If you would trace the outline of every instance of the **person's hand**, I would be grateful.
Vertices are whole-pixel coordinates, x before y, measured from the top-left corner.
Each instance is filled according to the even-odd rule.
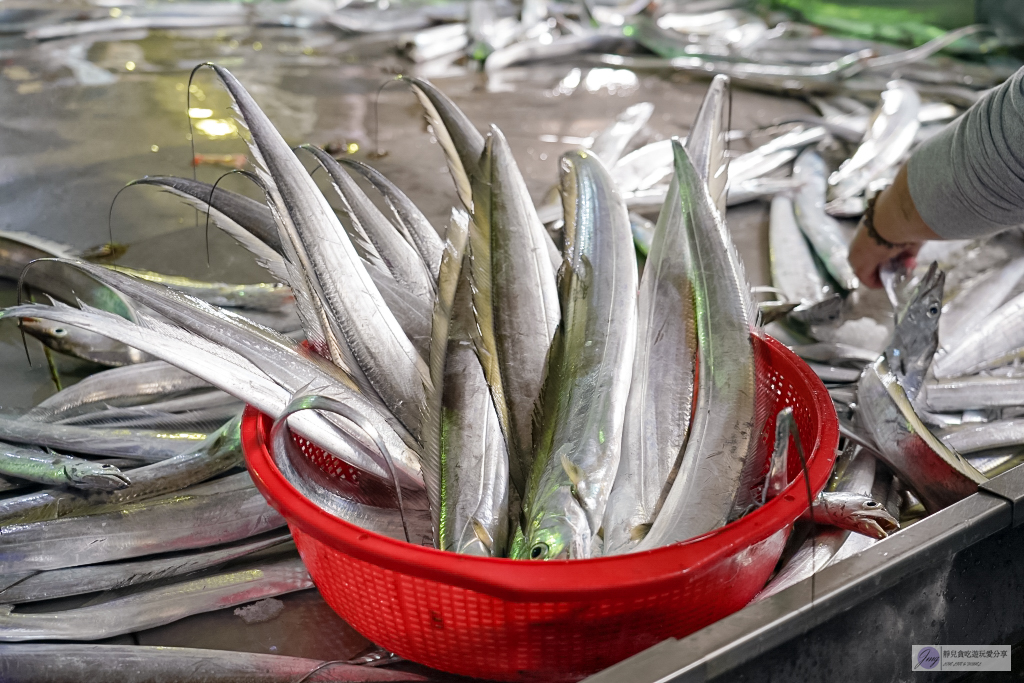
[[[941,238],[930,229],[921,217],[911,198],[907,181],[907,169],[905,164],[897,175],[892,185],[884,190],[875,201],[873,216],[874,236],[870,232],[862,219],[849,249],[849,260],[858,279],[869,288],[878,288],[882,286],[878,273],[880,266],[894,258],[903,259],[908,268],[913,268],[914,260],[924,241]]]

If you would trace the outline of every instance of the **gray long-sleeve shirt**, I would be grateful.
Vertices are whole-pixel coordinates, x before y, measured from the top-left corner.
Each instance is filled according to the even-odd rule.
[[[932,230],[946,239],[973,238],[1024,224],[1024,68],[1005,83],[988,94],[948,127],[921,145],[911,157],[908,166],[908,179],[910,194],[920,215]]]

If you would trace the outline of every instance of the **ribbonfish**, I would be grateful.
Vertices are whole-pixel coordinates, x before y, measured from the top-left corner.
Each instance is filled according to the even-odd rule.
[[[128,458],[145,462],[154,462],[178,455],[206,438],[207,434],[184,432],[107,428],[95,428],[45,423],[2,417],[0,421],[0,439],[47,447],[62,451],[93,455]]]
[[[627,212],[609,174],[597,157],[583,151],[565,153],[561,159],[562,193],[565,210],[565,259],[559,282],[562,322],[556,333],[549,354],[545,384],[538,407],[539,429],[535,443],[535,457],[524,503],[525,537],[521,555],[531,559],[589,558],[592,544],[601,526],[608,495],[619,464],[622,430],[636,340],[636,304],[637,268]]]
[[[794,206],[798,224],[829,272],[839,285],[848,291],[858,288],[859,282],[849,262],[848,244],[840,226],[834,218],[826,213],[824,209],[827,191],[827,166],[815,149],[807,147],[797,158],[793,168],[793,179],[801,183],[794,196]]]
[[[957,348],[961,342],[985,324],[986,320],[999,309],[1024,276],[1024,257],[1016,259],[980,277],[974,285],[961,292],[944,307],[940,322],[939,336],[941,347],[947,351],[951,351]]]
[[[0,641],[51,640],[96,640],[147,629],[177,621],[185,617],[310,588],[313,584],[301,560],[296,557],[255,563],[222,573],[136,592],[98,604],[54,612],[34,613],[13,612],[11,605],[0,606]]]
[[[841,311],[834,301],[838,296],[833,287],[821,273],[807,240],[797,225],[792,198],[778,194],[771,201],[769,229],[769,249],[772,283],[781,293],[784,300],[800,304],[789,314],[793,319],[810,324],[818,324],[835,321]]]
[[[893,340],[882,357],[865,369],[858,384],[858,421],[872,436],[878,454],[903,482],[912,488],[929,512],[934,512],[973,493],[988,479],[932,434],[917,415],[912,404],[918,393],[938,342],[938,323],[940,315],[944,274],[933,266],[912,294],[896,323]]]
[[[0,442],[0,476],[13,477],[44,484],[50,486],[67,486],[80,489],[115,490],[124,488],[130,484],[130,480],[116,466],[90,461],[75,457],[20,447]]]
[[[251,147],[269,189],[285,248],[290,250],[286,260],[300,265],[306,280],[312,284],[313,299],[322,303],[322,327],[332,359],[358,367],[386,405],[410,432],[418,439],[425,383],[429,381],[425,364],[381,296],[337,217],[298,159],[237,79],[224,68],[212,66],[227,89],[251,134]],[[342,342],[351,355],[346,360]]]
[[[46,422],[55,422],[93,410],[98,406],[110,406],[131,405],[147,401],[151,398],[209,387],[206,382],[163,361],[151,361],[122,368],[115,368],[93,374],[47,398],[24,414],[22,418]]]
[[[673,175],[667,197],[658,219],[639,288],[637,339],[623,431],[622,454],[603,522],[605,556],[628,551],[646,535],[673,482],[689,429],[693,402],[697,349],[697,334],[692,271],[697,267],[685,227],[686,213],[677,175]],[[700,109],[688,140],[702,160],[704,182],[712,181],[720,194],[726,182],[724,148],[722,143],[728,87],[726,78],[715,80]]]
[[[362,683],[427,680],[418,674],[286,656],[188,648],[61,643],[57,644],[0,644],[0,678],[9,683],[79,683],[83,681],[117,681],[121,683],[178,683],[189,679],[200,680],[206,683],[294,683],[302,680]]]
[[[963,336],[957,345],[935,359],[933,371],[936,379],[945,380],[972,374],[988,369],[1005,365],[1024,354],[1024,292],[1009,300],[988,316],[982,324]]]
[[[463,276],[456,300],[446,357],[441,418],[441,464],[442,470],[440,534],[440,549],[482,556],[505,556],[509,527],[509,455],[487,382],[472,342],[469,327],[474,324],[469,293],[469,279]]]
[[[698,333],[697,393],[689,435],[676,477],[649,533],[635,549],[644,550],[680,541],[725,525],[737,505],[743,509],[745,475],[757,427],[755,361],[751,338],[753,309],[742,264],[721,217],[683,148],[677,141],[674,145],[685,231],[696,266],[691,272]]]
[[[502,398],[507,406],[507,420],[510,463],[509,472],[516,490],[522,495],[531,466],[535,438],[533,420],[534,408],[542,388],[549,345],[560,320],[558,292],[545,241],[549,241],[505,137],[497,127],[492,126],[481,162],[481,173],[488,181],[474,183],[474,212],[470,232],[473,308],[477,321],[477,341],[485,374],[491,386],[500,385],[494,399],[499,406]]]
[[[159,581],[217,567],[231,561],[260,551],[289,543],[291,535],[278,532],[269,537],[187,553],[170,553],[137,560],[58,569],[19,576],[0,576],[0,599],[0,604],[16,604],[46,600],[101,591],[119,589],[148,582]]]
[[[0,500],[0,526],[16,523],[34,522],[81,514],[162,495],[199,483],[242,464],[240,421],[238,417],[226,424],[203,441],[184,453],[160,462],[136,468],[130,471],[131,486],[113,491],[87,491],[64,489],[49,489]]]
[[[120,506],[113,512],[6,526],[0,534],[0,572],[7,573],[52,569],[119,560],[151,554],[199,548],[242,539],[284,526],[284,519],[271,508],[253,484],[246,472],[151,500]]]
[[[150,271],[113,265],[108,268],[143,280],[158,283],[198,298],[215,306],[263,311],[279,311],[293,305],[294,297],[289,288],[279,283],[231,284],[227,283],[202,281],[180,276],[167,275]]]
[[[832,200],[845,200],[860,194],[870,182],[883,174],[901,159],[910,148],[920,125],[917,118],[921,100],[914,87],[907,81],[891,81],[881,95],[881,101],[865,132],[864,138],[854,155],[840,166],[828,179]]]
[[[817,529],[812,536],[805,541],[786,564],[755,598],[754,602],[762,600],[796,584],[822,568],[833,558],[851,534],[849,530],[834,527]],[[850,443],[837,460],[833,477],[827,486],[827,490],[858,495],[870,495],[875,480],[876,460],[872,455]]]
[[[946,380],[930,380],[925,383],[921,396],[929,409],[938,412],[957,412],[966,410],[1009,407],[1024,405],[1024,377],[1002,377],[978,375]]]

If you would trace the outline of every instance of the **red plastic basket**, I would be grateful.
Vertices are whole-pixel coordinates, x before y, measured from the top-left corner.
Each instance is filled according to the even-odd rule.
[[[266,448],[272,420],[248,407],[242,421],[242,437],[246,461],[257,487],[287,520],[303,560],[328,605],[368,639],[408,659],[447,672],[505,681],[573,681],[602,669],[667,638],[686,636],[745,606],[765,584],[779,558],[791,526],[807,505],[805,480],[795,453],[788,464],[792,482],[782,495],[735,522],[691,540],[646,552],[587,560],[538,562],[472,557],[416,546],[369,532],[327,514],[297,492],[280,474]],[[762,436],[767,469],[767,445],[774,440],[774,415],[785,406],[792,406],[808,456],[811,487],[815,495],[824,487],[832,469],[839,437],[837,420],[828,392],[808,366],[775,339],[754,340],[766,352],[758,380],[768,389],[769,419]]]

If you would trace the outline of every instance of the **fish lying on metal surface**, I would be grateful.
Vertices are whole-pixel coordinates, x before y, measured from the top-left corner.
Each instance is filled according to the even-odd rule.
[[[210,387],[206,382],[163,361],[152,361],[121,368],[116,368],[93,374],[47,398],[25,413],[22,418],[44,422],[58,422],[96,409],[100,406],[120,406],[146,402],[151,398]]]
[[[82,681],[116,680],[120,683],[179,683],[190,678],[208,683],[296,683],[303,680],[339,683],[362,683],[410,681],[426,681],[425,677],[412,673],[293,657],[232,651],[152,646],[61,643],[57,644],[0,644],[0,676],[10,683],[78,683]]]
[[[807,520],[812,520],[816,523],[828,525],[869,536],[878,539],[886,538],[889,534],[899,529],[899,522],[885,508],[883,504],[866,494],[836,491],[819,493],[812,506],[813,512],[805,512],[801,518]]]
[[[813,148],[806,148],[797,158],[793,168],[793,178],[801,184],[794,197],[794,206],[799,226],[834,279],[846,290],[855,290],[859,282],[849,262],[847,242],[837,221],[824,211],[827,189],[827,168],[823,159]]]
[[[525,529],[522,557],[533,559],[580,558],[591,556],[591,546],[601,526],[606,502],[619,462],[622,429],[636,338],[636,307],[637,270],[627,212],[609,174],[598,158],[583,151],[566,153],[561,162],[563,200],[565,205],[565,263],[559,277],[560,301],[563,321],[552,342],[545,382],[538,408],[540,428],[534,443],[536,453],[524,503]]]
[[[205,547],[242,539],[284,526],[285,522],[268,504],[252,483],[247,473],[241,473],[158,498],[114,507],[116,511],[38,522],[4,526],[0,532],[0,567],[5,574],[53,569],[125,559],[161,552],[171,552]]]
[[[242,464],[240,420],[236,418],[184,453],[153,464],[133,469],[129,474],[131,486],[113,491],[80,491],[63,489],[49,489],[0,500],[0,526],[16,523],[35,522],[79,514],[87,514],[100,510],[173,492],[214,477]]]
[[[934,436],[915,413],[912,402],[917,395],[938,343],[938,321],[940,315],[944,274],[933,265],[927,276],[919,283],[897,321],[893,339],[883,356],[865,369],[858,385],[858,422],[871,434],[878,454],[906,484],[913,488],[930,513],[974,493],[987,478]]]
[[[0,604],[16,604],[53,599],[101,591],[114,590],[155,581],[162,581],[200,571],[219,567],[233,560],[271,548],[283,547],[290,542],[290,534],[274,533],[269,537],[188,553],[157,555],[140,560],[66,568],[21,575],[0,575]]]
[[[134,429],[96,428],[54,424],[0,417],[0,438],[18,443],[27,443],[73,453],[129,458],[145,462],[154,462],[176,456],[207,438],[207,434]]]
[[[0,641],[11,642],[30,640],[98,640],[163,625],[193,615],[311,588],[313,584],[301,560],[296,557],[255,563],[243,568],[133,593],[98,604],[55,612],[35,613],[15,612],[10,605],[0,606]]]
[[[920,98],[915,88],[904,81],[893,81],[881,95],[882,100],[865,133],[865,137],[855,154],[828,178],[832,200],[844,200],[861,193],[869,183],[898,162],[911,146],[920,124],[917,118],[920,105]]]
[[[79,489],[114,490],[125,488],[130,484],[129,478],[113,465],[94,462],[75,457],[20,447],[0,442],[0,476],[13,477],[44,484],[50,486],[68,486]]]
[[[803,543],[789,560],[753,600],[756,602],[776,594],[800,582],[825,566],[839,550],[852,532],[842,528],[824,528],[817,530]],[[833,476],[826,490],[854,495],[870,496],[875,479],[876,461],[871,454],[850,443],[838,457]]]

